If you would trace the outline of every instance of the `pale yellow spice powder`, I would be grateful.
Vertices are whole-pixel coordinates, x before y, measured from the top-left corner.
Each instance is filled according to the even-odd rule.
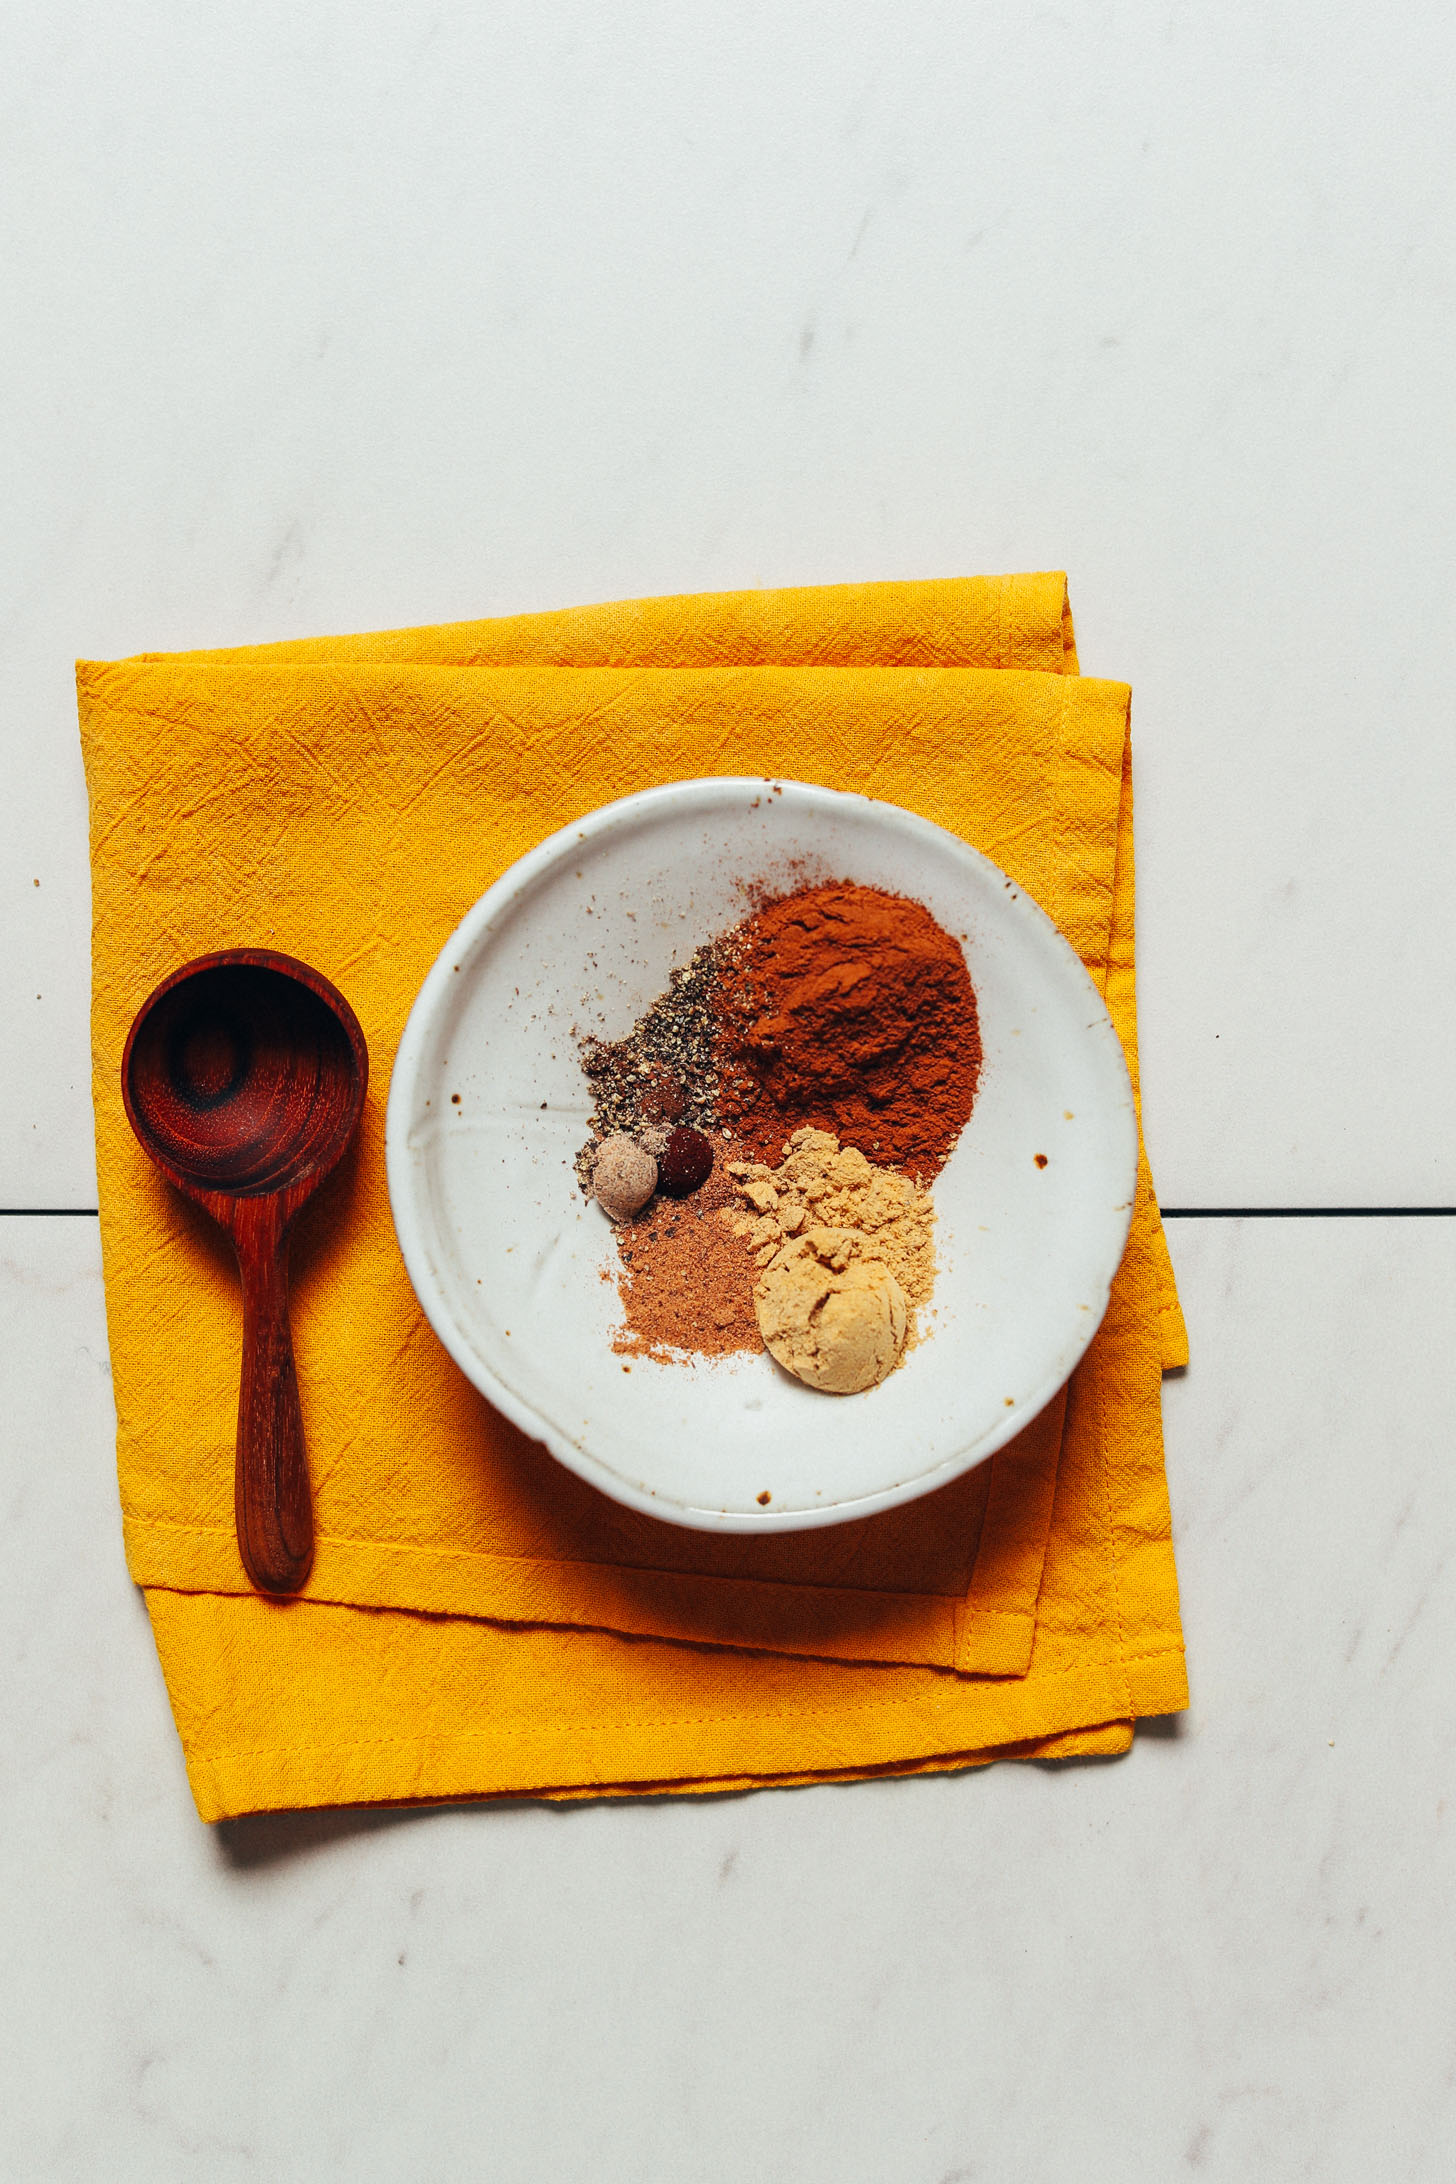
[[[718,1215],[746,1240],[760,1269],[766,1269],[795,1240],[826,1231],[835,1231],[833,1260],[842,1267],[849,1258],[866,1271],[884,1268],[899,1286],[906,1308],[906,1348],[916,1341],[916,1308],[929,1302],[935,1278],[934,1209],[930,1193],[896,1170],[874,1165],[857,1148],[842,1148],[833,1134],[807,1126],[792,1135],[785,1157],[776,1169],[754,1163],[730,1163],[729,1171],[744,1202],[742,1208],[725,1208]]]

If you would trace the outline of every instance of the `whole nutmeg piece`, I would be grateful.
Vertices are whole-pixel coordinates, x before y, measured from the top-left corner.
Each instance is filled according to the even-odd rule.
[[[656,1161],[629,1134],[617,1133],[605,1139],[599,1147],[592,1170],[592,1189],[604,1212],[614,1221],[621,1221],[636,1213],[645,1205],[657,1186],[659,1173]]]
[[[658,1187],[667,1195],[680,1199],[699,1188],[712,1171],[713,1151],[710,1140],[702,1133],[684,1125],[672,1131],[658,1157],[657,1168]]]

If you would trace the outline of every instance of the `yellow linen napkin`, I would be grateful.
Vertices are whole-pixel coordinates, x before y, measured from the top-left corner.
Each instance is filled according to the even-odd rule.
[[[1144,1163],[1131,1246],[1103,1329],[1065,1397],[989,1464],[931,1498],[861,1524],[763,1542],[684,1533],[609,1504],[508,1426],[461,1380],[421,1318],[397,1255],[384,1192],[381,1135],[387,1074],[412,996],[445,935],[486,884],[543,835],[616,794],[688,774],[758,770],[870,791],[953,827],[1011,871],[1055,916],[1106,993],[1133,1066],[1131,790],[1125,688],[1080,678],[1060,576],[645,602],[354,639],[80,667],[78,684],[93,820],[95,1085],[105,1258],[129,1566],[146,1592],[199,1806],[207,1818],[268,1805],[775,1779],[963,1762],[994,1747],[1109,1749],[1136,1713],[1182,1705],[1181,1650],[1161,1462],[1158,1368],[1186,1357],[1172,1277]],[[358,1152],[297,1244],[295,1330],[320,1542],[305,1597],[285,1608],[252,1597],[237,1558],[230,1508],[238,1307],[226,1244],[156,1179],[124,1126],[116,1073],[130,1015],[158,977],[189,954],[247,943],[284,946],[342,984],[369,1037],[374,1080]]]

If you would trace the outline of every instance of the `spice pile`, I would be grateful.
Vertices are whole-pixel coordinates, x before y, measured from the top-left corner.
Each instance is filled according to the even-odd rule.
[[[728,1226],[746,1241],[761,1272],[754,1294],[758,1325],[769,1351],[796,1377],[827,1392],[855,1392],[886,1377],[905,1347],[915,1307],[928,1302],[934,1282],[933,1207],[929,1192],[898,1171],[876,1165],[829,1133],[806,1125],[792,1135],[786,1157],[777,1169],[754,1163],[730,1163],[746,1208],[728,1216]]]
[[[623,1041],[583,1040],[582,1061],[593,1091],[592,1136],[575,1163],[580,1183],[616,1224],[625,1323],[614,1344],[625,1355],[718,1355],[766,1346],[787,1371],[825,1392],[853,1393],[882,1381],[916,1338],[916,1310],[929,1300],[935,1272],[929,1188],[970,1115],[982,1063],[975,1000],[960,948],[920,904],[876,889],[835,881],[780,897],[697,950]]]
[[[971,1112],[982,1060],[975,1000],[960,947],[920,904],[870,888],[846,883],[821,886],[772,902],[732,934],[710,1000],[720,1025],[718,1119],[736,1130],[766,1160],[780,1157],[786,1135],[796,1124],[811,1123],[875,1159],[928,1182],[942,1167]]]

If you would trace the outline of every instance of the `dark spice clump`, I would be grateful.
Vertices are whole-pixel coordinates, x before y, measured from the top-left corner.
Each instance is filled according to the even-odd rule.
[[[702,1133],[687,1127],[678,1127],[670,1133],[658,1156],[658,1189],[673,1198],[682,1198],[697,1190],[706,1180],[713,1166],[713,1145]]]

